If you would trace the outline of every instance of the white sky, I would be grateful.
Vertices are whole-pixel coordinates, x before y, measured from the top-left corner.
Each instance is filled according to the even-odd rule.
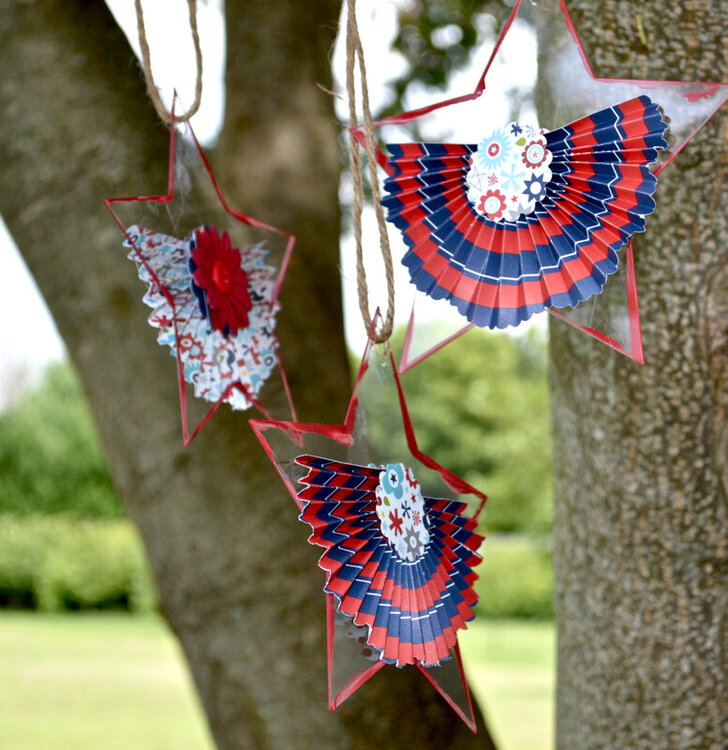
[[[49,361],[63,355],[63,345],[45,305],[0,218],[0,262],[5,274],[5,293],[0,296],[0,319],[4,321],[0,333],[0,409],[13,389],[13,375],[21,370],[37,372]],[[167,103],[176,87],[183,103],[192,101],[195,81],[195,63],[185,0],[165,0],[164,4],[147,0],[143,3],[147,34],[156,82]],[[201,110],[191,121],[202,143],[214,141],[224,108],[224,88],[221,74],[225,59],[223,19],[220,10],[224,0],[210,0],[198,4],[198,25],[203,51],[203,93]],[[364,42],[372,107],[377,109],[388,98],[387,79],[402,72],[405,62],[388,50],[395,31],[396,0],[371,0],[360,6],[358,22]],[[406,104],[410,108],[472,90],[492,48],[489,18],[483,15],[479,29],[482,39],[467,69],[453,76],[448,94],[428,92],[421,88],[412,92]],[[345,235],[342,239],[341,271],[344,294],[347,340],[354,350],[363,349],[366,337],[357,302],[353,237]],[[373,209],[365,210],[364,243],[372,312],[377,304],[385,307],[386,297]],[[405,323],[409,316],[414,292],[406,270],[398,261],[405,249],[396,230],[389,233],[395,264],[396,286],[396,323]],[[531,85],[535,77],[535,46],[514,29],[511,33],[516,55],[509,60],[510,84]],[[133,0],[106,0],[137,53],[138,47]],[[418,316],[444,318],[451,321],[454,329],[462,320],[447,303],[426,300],[422,306],[418,301]],[[340,39],[334,51],[333,60],[337,90],[343,93],[344,49]],[[343,100],[336,104],[340,118],[347,118],[347,105]],[[21,305],[24,312],[22,328],[16,324],[18,317],[14,313]],[[502,121],[508,114],[503,90],[503,108],[496,116]],[[345,201],[352,188],[344,184],[340,192]],[[498,98],[488,95],[491,106]],[[532,61],[525,53],[533,50]],[[228,196],[233,206],[236,196]],[[454,28],[443,33],[457,33]]]
[[[52,319],[23,260],[17,250],[0,216],[0,266],[3,270],[4,280],[4,292],[0,297],[0,318],[3,322],[0,331],[0,408],[3,404],[5,396],[15,392],[14,378],[40,370],[48,361],[62,357],[64,347]],[[18,310],[22,310],[22,316],[18,316]]]

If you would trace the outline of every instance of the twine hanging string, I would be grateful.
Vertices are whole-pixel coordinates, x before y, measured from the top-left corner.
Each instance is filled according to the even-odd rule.
[[[170,123],[172,119],[172,112],[167,109],[160,96],[158,88],[155,84],[151,67],[150,49],[147,41],[141,0],[135,0],[135,7],[137,19],[137,29],[142,58],[142,66],[144,71],[148,92],[158,114],[165,123]],[[194,100],[190,108],[182,114],[175,114],[175,121],[180,122],[187,122],[198,110],[201,102],[202,86],[202,56],[197,25],[196,0],[187,0],[189,15],[189,22],[194,46],[197,71]]]
[[[357,118],[354,74],[356,57],[360,73],[365,146],[369,164],[369,173],[378,228],[380,248],[385,270],[387,289],[387,311],[382,324],[373,334],[375,343],[384,343],[391,337],[394,317],[394,282],[392,258],[383,210],[380,200],[380,189],[377,171],[377,149],[369,100],[364,54],[356,20],[355,0],[347,0],[346,75],[347,92],[349,104],[349,125],[350,129],[349,154],[354,191],[352,211],[357,257],[357,280],[359,305],[367,332],[371,331],[372,321],[369,310],[368,288],[363,260],[362,233],[363,186],[361,171],[359,145],[351,133],[358,125]]]

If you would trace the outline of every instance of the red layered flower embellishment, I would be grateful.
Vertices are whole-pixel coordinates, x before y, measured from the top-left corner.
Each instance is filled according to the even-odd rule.
[[[249,324],[249,312],[252,308],[252,302],[248,287],[248,276],[241,266],[241,254],[239,249],[232,246],[229,234],[224,230],[221,236],[215,226],[201,226],[194,231],[189,240],[190,257],[188,262],[191,275],[191,288],[198,302],[202,315],[206,317],[212,329],[219,331],[226,337],[237,334],[238,330],[247,328]]]

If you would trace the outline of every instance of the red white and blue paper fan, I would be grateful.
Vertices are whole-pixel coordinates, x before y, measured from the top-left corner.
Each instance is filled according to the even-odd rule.
[[[377,310],[343,421],[335,424],[253,419],[249,423],[312,532],[309,541],[324,548],[319,564],[326,574],[325,586],[329,709],[336,709],[378,672],[409,663],[418,670],[473,732],[477,731],[472,704],[456,635],[474,613],[474,567],[481,559],[477,551],[483,538],[474,531],[487,499],[485,494],[420,451],[390,346],[374,347],[373,335],[382,321]],[[378,450],[375,432],[392,436],[387,447]],[[451,494],[470,503],[468,516],[465,503],[444,499]]]
[[[447,299],[468,320],[482,327],[499,328],[516,325],[546,308],[573,306],[602,290],[608,276],[618,270],[617,252],[632,235],[645,229],[645,217],[654,211],[656,179],[649,169],[666,143],[663,136],[667,127],[656,104],[645,94],[589,115],[561,128],[546,132],[516,121],[487,135],[477,144],[412,143],[387,145],[389,176],[384,182],[387,219],[400,229],[408,249],[402,260],[416,288],[436,299]]]
[[[478,600],[472,586],[477,577],[472,568],[482,560],[477,551],[484,538],[475,532],[476,521],[465,514],[466,504],[450,500],[424,497],[412,470],[400,463],[367,467],[304,454],[294,460],[309,471],[300,481],[306,486],[297,495],[306,504],[300,517],[314,530],[308,541],[326,548],[318,563],[328,576],[324,591],[337,597],[339,612],[352,617],[355,626],[368,627],[367,643],[380,652],[380,660],[400,666],[417,663],[430,668],[450,658],[450,649],[456,644],[457,634],[473,616],[472,608]]]
[[[278,362],[278,342],[274,334],[275,316],[281,305],[272,301],[276,270],[265,264],[266,250],[263,243],[244,248],[233,247],[227,232],[220,233],[215,226],[200,226],[186,238],[180,239],[134,225],[126,230],[128,238],[124,245],[133,248],[127,257],[136,262],[140,278],[150,286],[143,300],[153,311],[149,317],[149,324],[159,329],[157,342],[170,347],[172,355],[180,358],[185,380],[193,385],[196,396],[215,403],[222,398],[235,409],[248,409]],[[230,388],[237,383],[242,388]]]

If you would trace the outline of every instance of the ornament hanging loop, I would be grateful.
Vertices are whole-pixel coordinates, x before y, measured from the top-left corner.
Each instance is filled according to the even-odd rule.
[[[364,138],[374,207],[378,226],[380,249],[384,265],[387,289],[387,311],[382,324],[373,334],[373,341],[378,344],[388,341],[392,334],[394,315],[394,279],[392,258],[383,210],[380,200],[381,193],[377,171],[377,149],[369,100],[365,61],[356,18],[355,0],[347,0],[346,75],[347,92],[349,104],[349,158],[353,184],[353,200],[352,209],[357,258],[357,284],[360,310],[366,330],[371,331],[372,320],[369,310],[368,288],[363,260],[362,229],[363,190],[359,146],[353,134],[358,126],[357,118],[354,69],[357,58],[361,84]]]
[[[151,58],[149,46],[147,41],[141,0],[135,0],[135,8],[137,19],[137,28],[142,60],[142,65],[149,95],[161,119],[168,124],[172,122],[172,112],[165,107],[154,80],[151,65]],[[189,15],[189,21],[195,53],[196,63],[196,80],[194,101],[186,112],[174,115],[175,122],[186,122],[199,110],[202,91],[202,57],[197,24],[197,0],[187,0]]]

